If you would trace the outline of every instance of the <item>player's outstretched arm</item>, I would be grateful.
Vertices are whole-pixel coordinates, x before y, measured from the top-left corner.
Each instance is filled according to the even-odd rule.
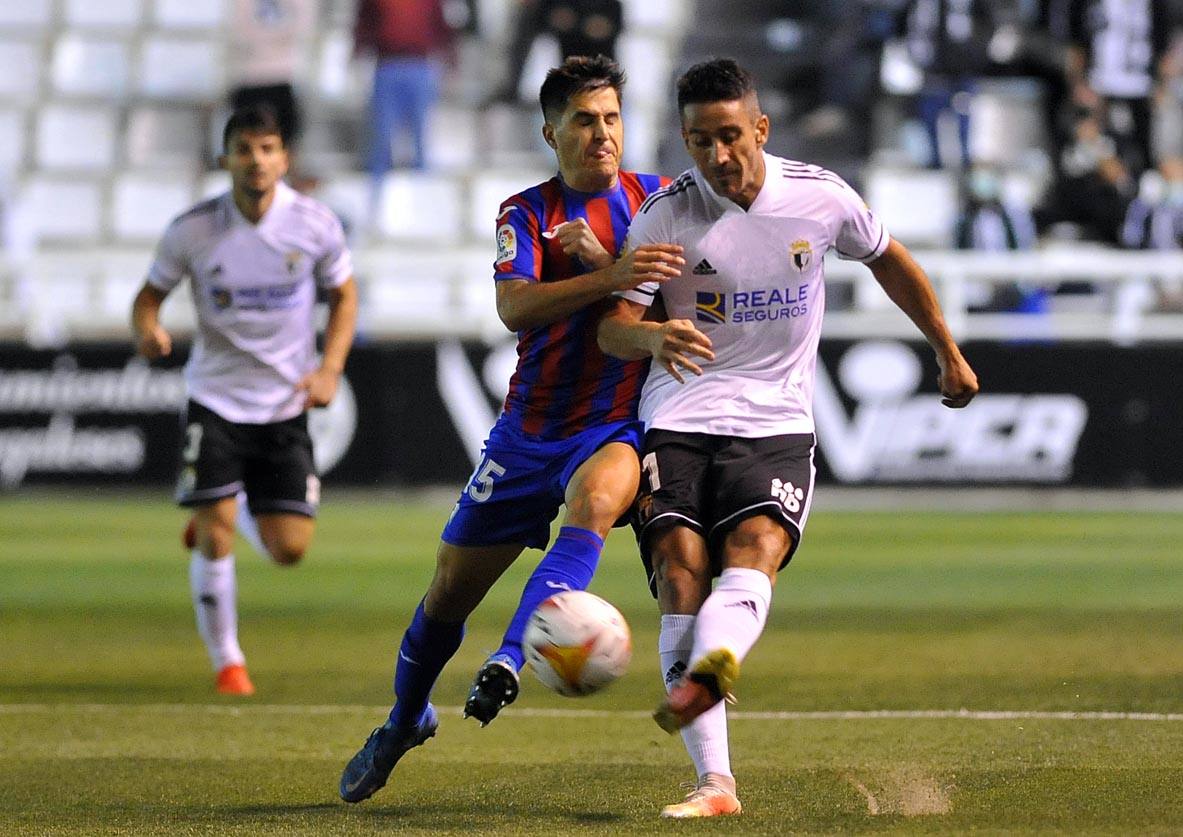
[[[151,360],[171,355],[171,336],[161,324],[159,318],[160,310],[167,293],[149,284],[145,283],[137,294],[133,302],[131,314],[132,330],[136,340],[136,350],[142,356]]]
[[[932,286],[923,270],[903,245],[893,239],[880,258],[868,263],[872,272],[889,297],[919,328],[935,351],[940,369],[938,382],[945,406],[956,408],[967,406],[979,390],[976,376],[950,334]]]
[[[597,330],[597,341],[601,350],[609,355],[628,360],[651,357],[681,383],[685,382],[680,370],[686,370],[695,375],[702,375],[702,368],[691,358],[714,359],[710,339],[688,320],[672,320],[657,322],[644,319],[647,308],[629,300],[619,299],[601,317]]]
[[[608,267],[565,280],[550,282],[507,279],[497,282],[497,308],[499,317],[509,330],[515,332],[556,322],[591,304],[603,299],[617,291],[630,289],[647,282],[662,283],[681,274],[683,262],[681,246],[669,244],[645,244],[627,253]]]
[[[339,380],[354,339],[358,306],[358,298],[355,280],[351,276],[345,283],[328,291],[329,316],[325,331],[323,359],[319,368],[305,376],[296,387],[306,392],[305,408],[325,406],[331,402],[337,391]]]

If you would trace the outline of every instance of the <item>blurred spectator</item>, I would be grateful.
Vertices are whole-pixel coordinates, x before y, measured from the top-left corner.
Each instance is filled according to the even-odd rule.
[[[301,130],[301,111],[293,84],[301,46],[312,35],[317,15],[317,0],[234,0],[232,25],[229,31],[228,48],[228,76],[231,86],[229,100],[232,111],[261,104],[269,106],[275,113],[289,152],[295,150]]]
[[[1125,163],[1118,155],[1117,141],[1103,131],[1100,116],[1085,107],[1070,108],[1064,116],[1066,141],[1059,156],[1056,176],[1047,203],[1041,213],[1040,228],[1067,221],[1079,226],[1082,237],[1113,244],[1117,243],[1128,205],[1133,197],[1135,180]]]
[[[427,166],[427,147],[426,128],[430,112],[438,98],[443,61],[450,58],[455,37],[444,16],[442,0],[360,0],[355,27],[355,51],[357,55],[372,54],[376,56],[370,111],[370,143],[367,164],[375,195],[385,174],[394,167],[393,145],[398,129],[405,129],[411,138],[412,153],[408,166],[422,171]]]
[[[962,206],[955,233],[955,244],[958,249],[994,252],[1033,250],[1037,241],[1035,223],[1030,208],[1004,196],[1000,171],[988,166],[975,165],[963,180]],[[1017,311],[1035,313],[1046,311],[1048,294],[1045,288],[1017,282],[1005,284],[984,285],[978,299],[971,301],[970,309],[997,311]]]
[[[1000,23],[1001,3],[997,0],[912,0],[905,12],[904,38],[910,58],[923,72],[923,83],[916,99],[917,115],[924,126],[930,143],[929,168],[939,168],[952,162],[942,159],[940,123],[945,114],[952,113],[957,122],[960,167],[967,169],[971,161],[969,145],[969,104],[979,79],[990,66],[989,44]]]
[[[1069,46],[1065,72],[1071,105],[1093,112],[1100,122],[1102,131],[1114,140],[1116,155],[1135,178],[1151,164],[1151,103],[1158,75],[1158,64],[1169,48],[1173,27],[1168,0],[1051,0],[1050,24]]]
[[[493,99],[508,102],[516,101],[523,71],[533,43],[541,35],[550,35],[556,39],[562,59],[575,55],[616,57],[616,45],[623,28],[623,8],[620,0],[518,0],[514,34],[508,53],[507,78]]]

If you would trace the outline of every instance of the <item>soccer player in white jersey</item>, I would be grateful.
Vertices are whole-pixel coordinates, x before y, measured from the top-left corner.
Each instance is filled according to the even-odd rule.
[[[193,509],[196,539],[190,562],[191,592],[199,630],[217,674],[216,689],[224,694],[251,695],[254,691],[237,637],[236,576],[232,550],[236,519],[236,495],[243,491],[267,552],[280,565],[297,563],[310,545],[320,493],[307,426],[307,409],[326,405],[334,398],[355,331],[357,296],[351,258],[340,222],[327,207],[294,191],[282,181],[288,166],[287,150],[273,111],[261,107],[235,111],[224,128],[222,166],[231,174],[232,190],[198,204],[172,221],[161,240],[146,280],[133,303],[132,322],[139,353],[152,360],[172,353],[172,338],[158,318],[164,298],[187,276],[199,327],[184,374],[189,398],[177,498],[180,505]],[[317,361],[314,310],[318,288],[327,294],[329,312],[321,361]]]
[[[770,130],[749,75],[732,60],[720,59],[693,66],[677,82],[684,143],[696,166],[647,200],[631,224],[626,250],[654,241],[681,245],[686,266],[679,278],[618,293],[617,305],[602,318],[597,336],[604,351],[622,358],[654,358],[638,411],[647,428],[637,526],[640,547],[662,615],[658,646],[668,694],[654,717],[669,733],[679,729],[698,774],[697,788],[680,803],[667,806],[661,815],[678,818],[738,814],[741,809],[730,767],[724,704],[744,658],[763,630],[776,577],[800,543],[812,499],[814,432],[812,397],[824,300],[823,255],[832,248],[842,257],[866,262],[891,299],[912,319],[936,351],[945,405],[966,406],[978,389],[976,377],[950,335],[929,282],[903,246],[891,238],[856,193],[839,178],[822,168],[778,158],[762,151]],[[660,323],[642,319],[658,296],[669,319]]]

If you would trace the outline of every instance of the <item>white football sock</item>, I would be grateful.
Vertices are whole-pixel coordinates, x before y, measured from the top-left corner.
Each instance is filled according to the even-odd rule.
[[[731,777],[725,704],[720,703],[680,730],[684,745],[694,765],[700,782],[708,772]],[[696,618],[692,615],[662,615],[659,637],[659,651],[661,668],[667,692],[685,671],[690,655]]]
[[[215,673],[228,665],[244,664],[245,659],[238,642],[237,623],[235,560],[233,554],[214,560],[206,559],[198,549],[191,553],[190,572],[190,586],[199,634],[206,645]]]
[[[770,578],[760,570],[743,568],[728,568],[723,571],[717,584],[700,609],[695,622],[693,647],[691,658],[692,664],[712,650],[723,647],[731,649],[739,661],[743,660],[763,631],[771,600],[772,590]]]
[[[261,536],[257,522],[249,508],[245,492],[239,491],[235,496],[237,508],[236,527],[240,533],[260,556],[272,560],[273,559]]]

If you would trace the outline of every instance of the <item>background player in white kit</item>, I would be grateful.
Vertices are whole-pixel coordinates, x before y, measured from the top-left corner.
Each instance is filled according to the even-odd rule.
[[[280,565],[298,563],[311,542],[319,493],[305,411],[332,401],[355,331],[357,297],[351,258],[340,222],[326,206],[295,192],[281,180],[289,167],[286,147],[273,111],[263,107],[235,111],[224,129],[222,165],[231,175],[232,191],[201,202],[174,220],[163,235],[146,281],[133,303],[132,322],[139,352],[151,360],[171,353],[171,338],[158,319],[165,296],[188,275],[199,328],[185,372],[189,399],[177,502],[194,510],[196,543],[191,555],[190,583],[198,627],[217,673],[216,688],[222,693],[248,695],[254,692],[237,637],[236,583],[233,550],[237,494],[244,492],[266,551]],[[314,308],[318,288],[327,292],[329,310],[322,361],[317,362]]]
[[[698,787],[682,802],[665,807],[663,817],[700,817],[741,812],[730,767],[724,705],[743,659],[763,630],[776,577],[800,543],[812,499],[814,432],[812,398],[824,302],[823,257],[833,247],[840,257],[866,262],[891,299],[913,320],[937,353],[943,404],[964,407],[978,390],[976,377],[951,337],[927,277],[900,243],[893,241],[856,193],[837,176],[816,166],[781,159],[762,152],[770,129],[749,74],[729,59],[695,65],[678,80],[678,103],[686,146],[696,165],[642,205],[630,229],[626,250],[654,241],[682,245],[686,268],[680,278],[627,291],[599,325],[599,342],[605,352],[624,358],[654,357],[638,410],[647,429],[638,515],[638,541],[662,615],[659,650],[668,693],[654,717],[669,732],[679,730],[698,773]],[[641,319],[659,294],[669,320],[662,324]]]

